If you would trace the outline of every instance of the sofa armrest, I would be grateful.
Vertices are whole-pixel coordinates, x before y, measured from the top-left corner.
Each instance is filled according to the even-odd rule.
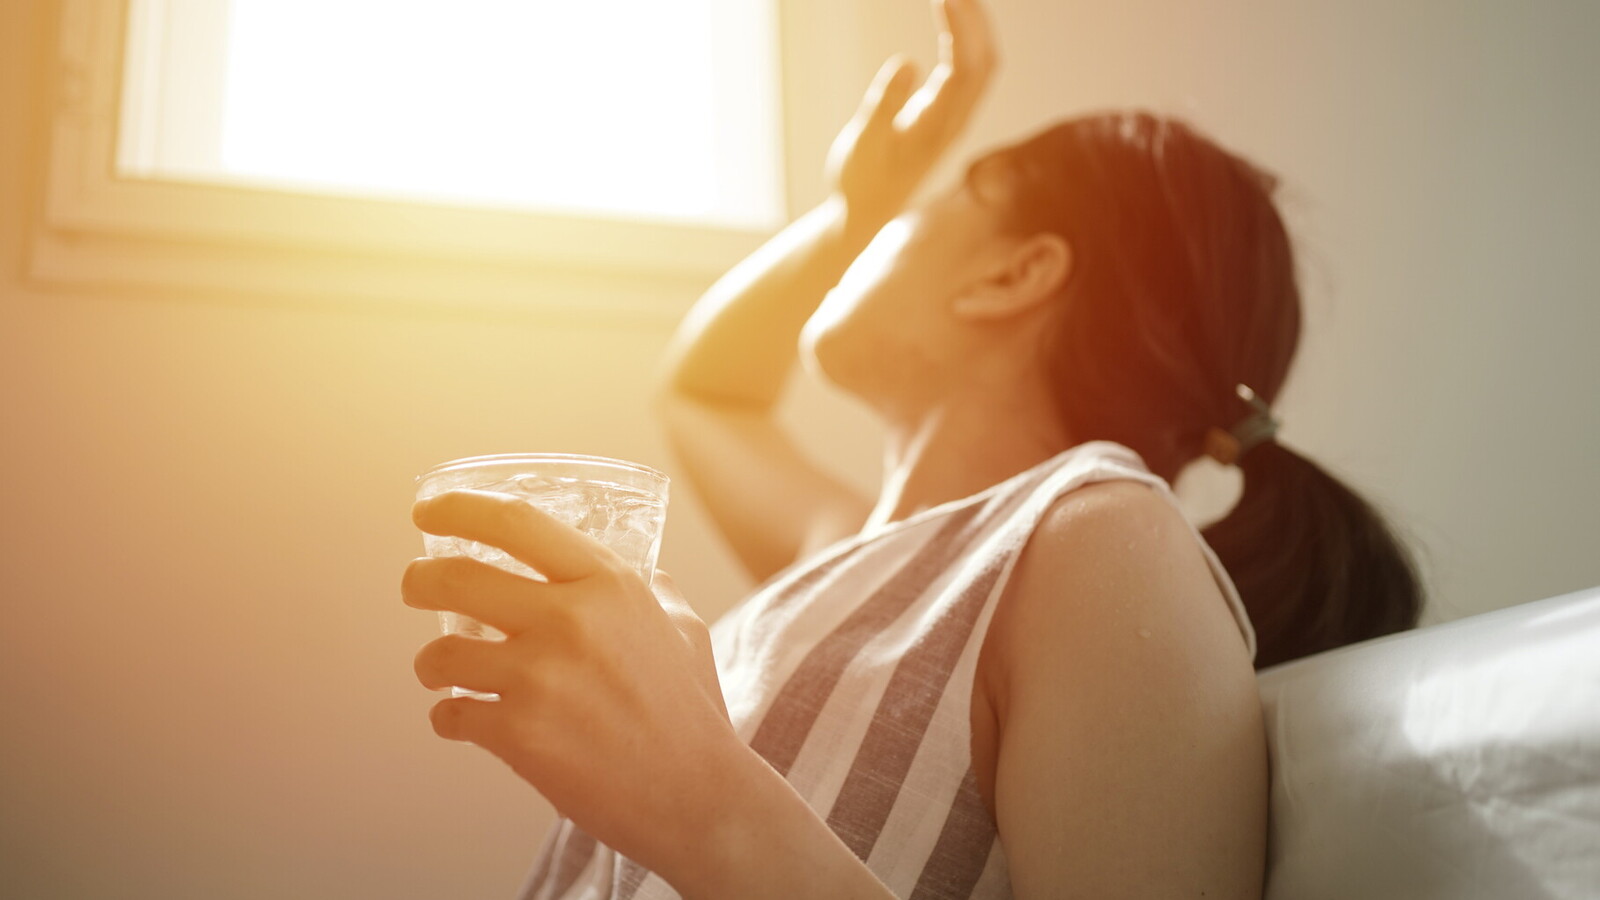
[[[1272,791],[1267,896],[1270,900],[1330,898],[1592,898],[1600,895],[1600,587],[1341,648],[1265,670],[1259,676],[1271,757]]]

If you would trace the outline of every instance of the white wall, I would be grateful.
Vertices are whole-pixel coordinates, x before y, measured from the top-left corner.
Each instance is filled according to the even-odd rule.
[[[433,739],[409,660],[436,625],[396,600],[399,570],[421,547],[406,518],[412,476],[434,462],[467,453],[533,448],[610,454],[673,468],[646,413],[643,386],[667,334],[453,312],[379,312],[319,304],[46,289],[20,276],[41,158],[37,144],[51,5],[43,0],[0,3],[0,585],[0,867],[9,895],[35,897],[503,897],[517,884],[548,819],[545,804],[486,754]],[[997,0],[1006,66],[968,147],[1023,133],[1062,113],[1129,103],[1181,114],[1284,176],[1287,206],[1304,241],[1310,323],[1301,361],[1283,405],[1284,435],[1377,497],[1422,541],[1437,621],[1600,583],[1600,430],[1594,397],[1600,316],[1584,246],[1600,233],[1600,106],[1592,98],[1600,67],[1587,48],[1600,23],[1595,4],[1129,0],[1114,5]],[[884,54],[927,46],[932,35],[920,0],[826,1],[834,15],[860,14],[861,34],[831,28],[839,65],[792,87],[800,115],[841,120]],[[744,587],[687,496],[677,498],[662,561],[708,616],[723,610]],[[788,413],[811,432],[813,448],[863,485],[872,482],[875,447],[860,411],[808,388]],[[815,176],[799,176],[800,194],[815,196]]]

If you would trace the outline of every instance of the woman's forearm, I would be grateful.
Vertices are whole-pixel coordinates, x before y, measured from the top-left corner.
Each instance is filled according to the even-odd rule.
[[[728,776],[716,790],[714,819],[707,823],[704,842],[692,863],[684,867],[674,887],[689,900],[731,900],[735,898],[769,898],[785,900],[891,900],[893,894],[843,842],[793,788],[756,753],[745,746],[745,756],[727,770]]]
[[[718,281],[697,302],[681,324],[668,351],[665,389],[678,395],[763,410],[774,405],[795,362],[797,338],[806,320],[883,223],[851,221],[842,198],[831,197],[790,224]]]

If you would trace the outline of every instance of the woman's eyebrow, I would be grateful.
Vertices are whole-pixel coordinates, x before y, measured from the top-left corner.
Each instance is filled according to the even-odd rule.
[[[966,166],[965,180],[975,179],[977,171],[981,168],[998,164],[1005,160],[1004,151],[994,150],[984,153],[973,160]]]
[[[995,150],[984,154],[968,164],[962,177],[962,182],[974,195],[983,200],[999,200],[992,192],[981,189],[979,185],[980,170],[1002,167],[1002,171],[1014,176],[1016,169],[1012,156],[1004,150]]]

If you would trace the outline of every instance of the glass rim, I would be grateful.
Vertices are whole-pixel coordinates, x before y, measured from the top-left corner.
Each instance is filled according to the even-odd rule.
[[[546,452],[490,454],[459,458],[437,464],[416,477],[415,482],[420,483],[434,476],[449,472],[493,465],[518,462],[541,463],[575,463],[636,473],[669,485],[671,479],[664,473],[652,467],[626,460],[592,455]]]

